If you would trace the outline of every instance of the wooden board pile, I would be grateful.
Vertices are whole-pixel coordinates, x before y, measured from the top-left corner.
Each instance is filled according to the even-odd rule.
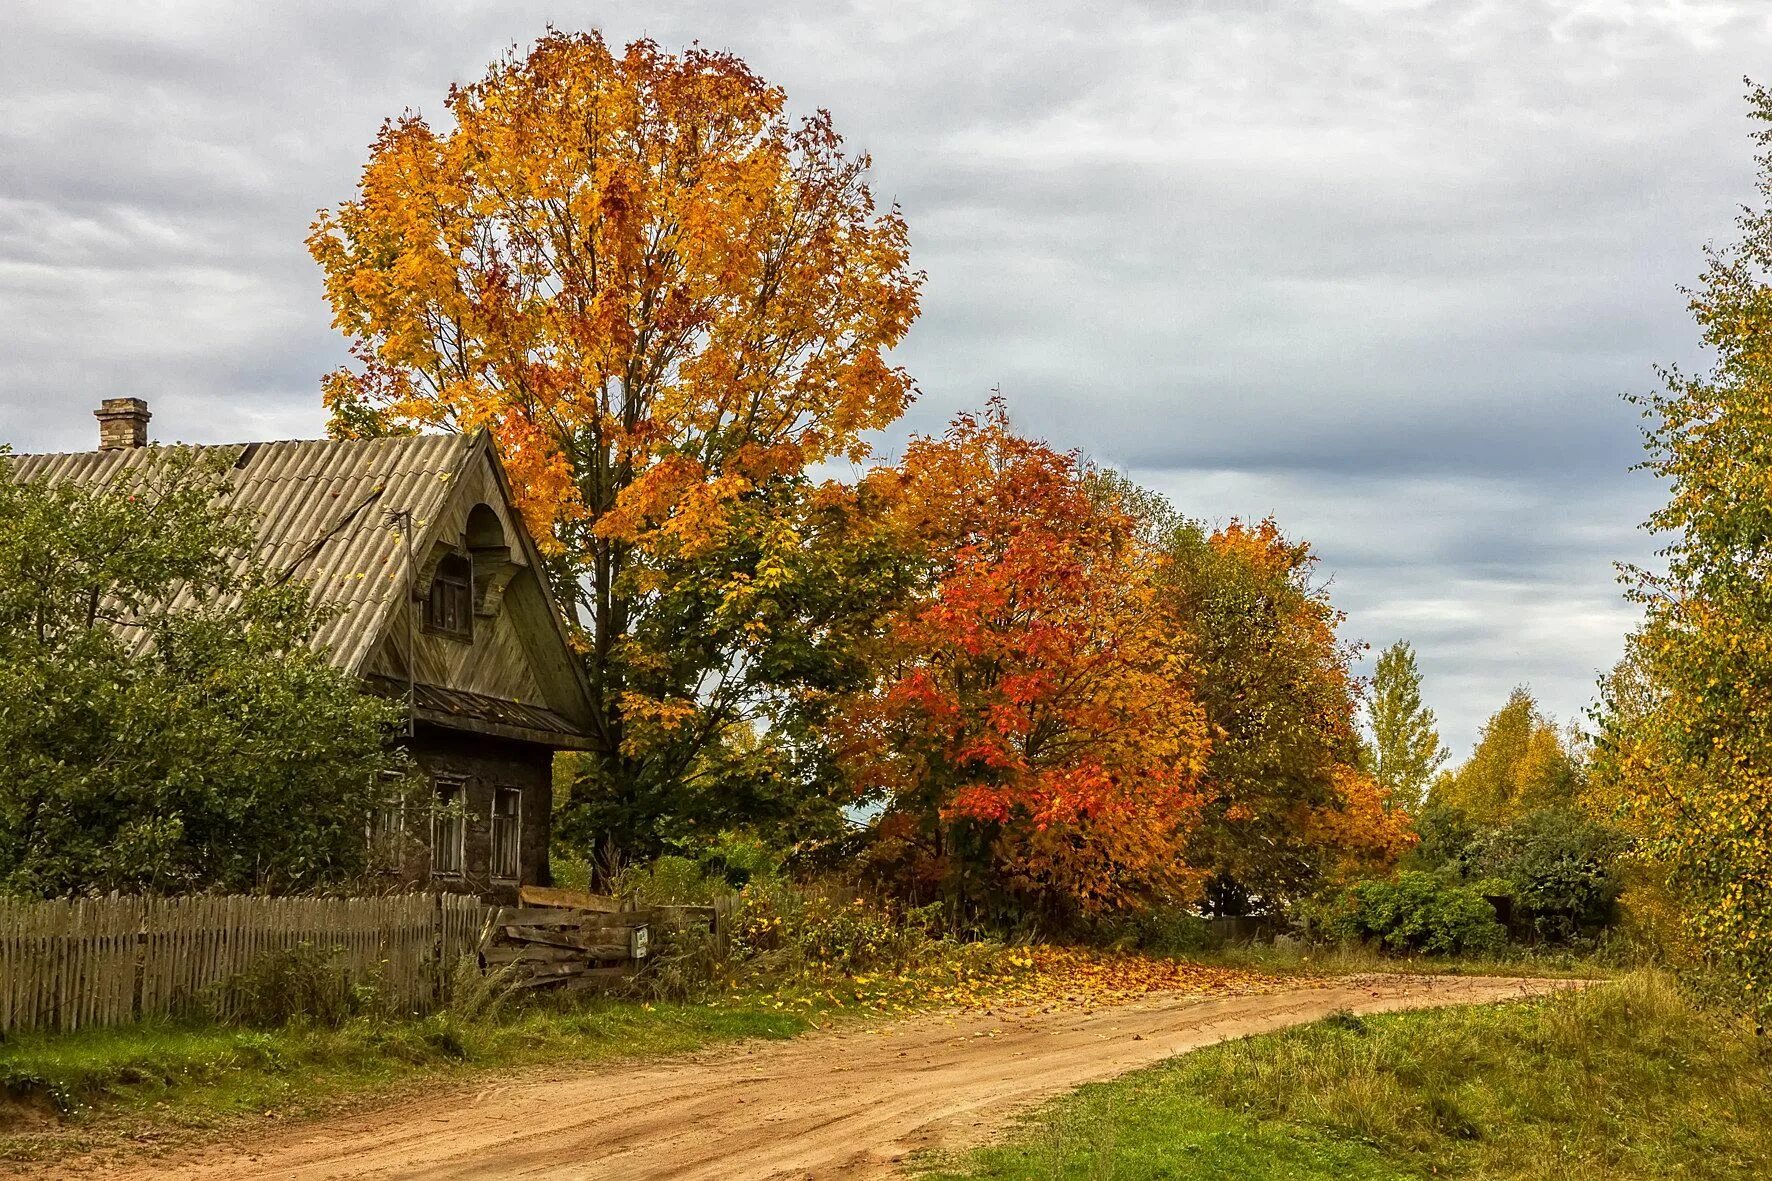
[[[487,971],[505,971],[516,987],[572,989],[597,987],[634,974],[642,967],[651,948],[652,928],[672,929],[694,924],[718,932],[717,908],[680,906],[628,909],[612,897],[536,887],[523,887],[517,907],[501,907],[491,916],[479,953]]]

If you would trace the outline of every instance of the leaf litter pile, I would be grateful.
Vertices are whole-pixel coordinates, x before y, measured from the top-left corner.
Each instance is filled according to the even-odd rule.
[[[1127,1003],[1156,994],[1213,996],[1242,995],[1321,985],[1323,981],[1291,975],[1283,977],[1252,970],[1184,961],[1160,956],[1068,946],[1005,947],[983,944],[955,947],[946,956],[893,971],[804,979],[765,991],[759,1000],[767,1007],[810,1014],[830,1010],[856,1010],[898,1014],[934,1009],[1020,1009],[1045,1012],[1060,1006],[1086,1008]],[[753,991],[745,1003],[756,1003],[759,998]]]

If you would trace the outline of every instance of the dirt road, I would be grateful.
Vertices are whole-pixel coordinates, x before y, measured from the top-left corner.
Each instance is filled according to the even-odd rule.
[[[525,1179],[529,1181],[620,1181],[669,1178],[675,1181],[760,1181],[773,1178],[864,1178],[890,1175],[905,1153],[933,1145],[949,1147],[976,1142],[1034,1101],[1211,1043],[1318,1019],[1339,1009],[1365,1013],[1516,998],[1546,991],[1556,983],[1507,979],[1370,977],[1262,994],[1211,998],[1166,996],[1117,1007],[1043,1014],[922,1017],[871,1029],[849,1027],[781,1042],[731,1045],[656,1064],[629,1064],[524,1078],[475,1092],[453,1092],[368,1113],[269,1132],[260,1138],[196,1154],[80,1173],[120,1181],[344,1181]]]

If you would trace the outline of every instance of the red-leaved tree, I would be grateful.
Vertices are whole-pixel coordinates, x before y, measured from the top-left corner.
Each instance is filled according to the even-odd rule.
[[[980,416],[961,415],[943,436],[910,443],[899,472],[898,511],[908,547],[925,563],[919,591],[895,615],[877,658],[877,682],[848,702],[842,717],[847,768],[859,791],[883,800],[887,811],[871,856],[922,895],[939,894],[984,922],[1035,912],[1058,918],[1192,897],[1201,877],[1182,856],[1200,807],[1195,788],[1208,751],[1203,715],[1189,691],[1185,649],[1160,622],[1148,553],[1138,543],[1134,520],[1075,456],[1015,435],[1000,401]]]

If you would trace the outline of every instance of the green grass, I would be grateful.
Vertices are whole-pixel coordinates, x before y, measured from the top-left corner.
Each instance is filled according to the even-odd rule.
[[[934,1177],[1013,1181],[1040,1179],[1373,1178],[1481,1177],[1512,1181],[1593,1181],[1627,1178],[1733,1179],[1772,1176],[1772,1047],[1740,1021],[1694,1006],[1664,976],[1640,971],[1618,982],[1534,1001],[1368,1018],[1341,1016],[1306,1027],[1211,1048],[1113,1082],[1090,1086],[1041,1110],[1007,1143],[978,1151]]]
[[[1521,976],[1543,978],[1598,978],[1623,974],[1620,965],[1565,949],[1512,947],[1501,954],[1489,956],[1434,956],[1387,953],[1365,944],[1328,945],[1296,942],[1240,943],[1181,957],[1207,963],[1285,975],[1340,975],[1369,973],[1480,976]]]
[[[980,1150],[954,1171],[940,1170],[927,1174],[928,1181],[1042,1178],[1069,1181],[1226,1181],[1243,1178],[1294,1181],[1382,1181],[1411,1175],[1397,1171],[1369,1147],[1328,1137],[1309,1129],[1269,1126],[1229,1111],[1174,1085],[1164,1071],[1145,1071],[1111,1084],[1090,1085],[1040,1113],[1038,1123],[1007,1145]]]
[[[462,1078],[492,1068],[676,1053],[726,1039],[790,1037],[813,1026],[814,1013],[782,1011],[768,1002],[731,998],[718,1005],[589,999],[570,1007],[528,1007],[505,1015],[470,1019],[448,1011],[414,1020],[350,1019],[336,1028],[298,1023],[263,1031],[206,1024],[148,1024],[57,1035],[21,1035],[0,1044],[0,1161],[49,1158],[142,1133],[214,1128],[246,1115],[306,1115],[368,1092],[384,1093],[404,1086]]]

